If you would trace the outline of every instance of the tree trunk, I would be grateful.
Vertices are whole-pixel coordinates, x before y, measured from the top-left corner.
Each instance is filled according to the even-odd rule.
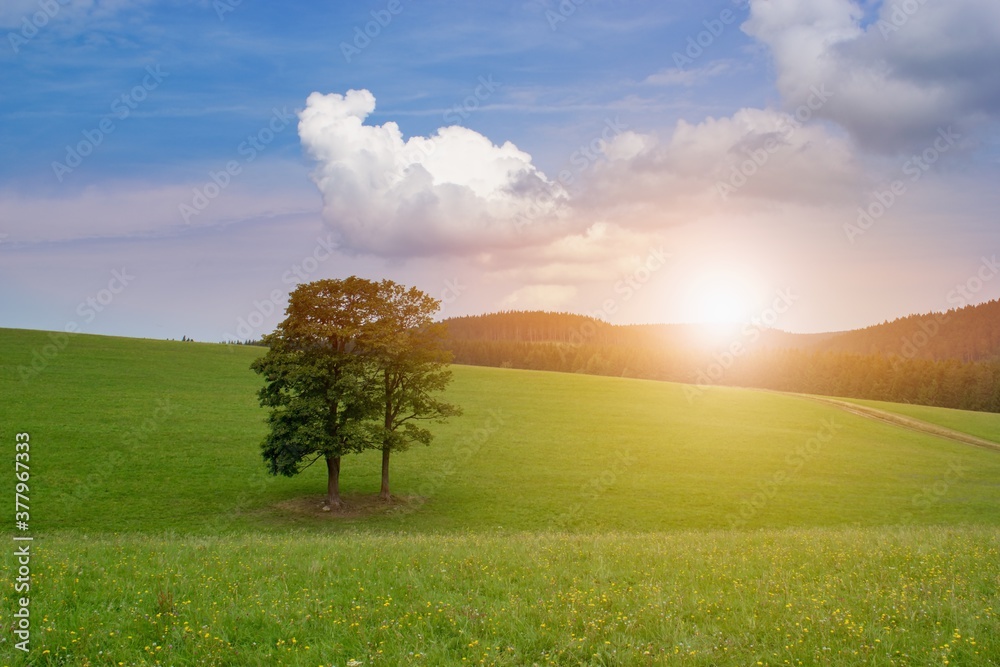
[[[340,508],[342,504],[339,490],[340,456],[326,458],[328,473],[327,505],[331,508]]]
[[[389,488],[389,472],[390,450],[388,446],[382,448],[382,468],[381,485],[380,498],[385,501],[391,500],[391,496]]]
[[[384,392],[384,420],[383,425],[386,432],[382,450],[382,466],[380,499],[388,502],[391,498],[389,487],[390,442],[388,435],[393,429],[393,423],[394,395],[391,375],[388,369],[383,372]]]

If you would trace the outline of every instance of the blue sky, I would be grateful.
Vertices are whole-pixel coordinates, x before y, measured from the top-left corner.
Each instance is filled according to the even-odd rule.
[[[957,305],[947,295],[971,280],[970,304],[1000,297],[1000,283],[984,267],[997,251],[997,121],[1000,111],[1000,14],[987,0],[887,5],[846,0],[725,2],[578,1],[304,3],[14,0],[0,10],[0,145],[0,326],[214,340],[246,332],[258,337],[281,319],[282,298],[298,280],[351,275],[394,278],[443,299],[444,316],[508,308],[545,308],[596,314],[616,322],[746,320],[766,311],[784,289],[796,300],[775,326],[797,332],[843,329]]]

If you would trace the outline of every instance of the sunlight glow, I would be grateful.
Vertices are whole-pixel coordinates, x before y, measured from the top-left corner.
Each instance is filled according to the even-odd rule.
[[[744,323],[754,314],[759,302],[759,295],[754,281],[746,275],[741,275],[734,271],[706,271],[705,273],[692,279],[685,291],[684,311],[688,314],[688,320],[693,323],[725,327]]]
[[[739,322],[744,316],[747,304],[743,296],[729,286],[721,285],[713,285],[706,289],[704,293],[699,296],[698,317],[699,322],[708,324],[731,323]]]

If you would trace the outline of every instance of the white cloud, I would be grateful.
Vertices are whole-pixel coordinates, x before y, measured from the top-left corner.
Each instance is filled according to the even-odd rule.
[[[711,63],[703,67],[695,69],[682,69],[674,67],[662,70],[649,76],[644,80],[645,84],[657,86],[691,86],[705,81],[710,78],[722,75],[732,69],[730,62],[720,60]]]
[[[657,233],[646,230],[635,231],[607,222],[597,222],[581,232],[568,235],[543,246],[522,249],[480,264],[490,280],[513,284],[555,284],[579,286],[614,282],[624,273],[632,271],[640,260],[658,247]]]
[[[551,239],[567,228],[567,193],[532,164],[532,157],[509,142],[498,146],[477,132],[458,126],[439,128],[431,137],[415,136],[405,140],[396,122],[367,126],[363,121],[375,110],[375,97],[367,90],[350,90],[345,95],[312,93],[300,115],[299,132],[303,147],[318,163],[312,177],[324,198],[324,214],[328,223],[338,232],[345,247],[356,252],[390,256],[463,254],[480,250],[531,245]]]
[[[769,47],[777,70],[777,87],[790,109],[805,103],[817,86],[831,90],[834,96],[817,111],[817,117],[830,119],[848,130],[861,147],[891,152],[920,148],[941,128],[952,125],[962,128],[1000,119],[1000,4],[993,0],[952,0],[945,2],[882,3],[876,16],[866,17],[861,6],[850,0],[818,0],[806,4],[797,0],[757,0],[751,4],[751,16],[742,29]]]
[[[612,161],[629,160],[634,158],[650,147],[657,140],[651,135],[644,135],[630,131],[624,131],[616,136],[611,140],[605,143],[603,150],[603,155]]]
[[[745,208],[758,201],[763,206],[782,201],[822,206],[856,195],[860,173],[848,141],[831,134],[821,124],[803,123],[792,115],[774,110],[745,108],[728,117],[708,118],[698,123],[678,122],[670,136],[664,139],[651,135],[624,134],[609,143],[605,153],[616,158],[595,166],[575,206],[635,229],[661,228],[691,222],[739,199]]]

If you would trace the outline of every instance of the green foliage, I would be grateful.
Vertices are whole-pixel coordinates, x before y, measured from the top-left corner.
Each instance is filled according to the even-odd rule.
[[[443,347],[445,328],[442,324],[426,322],[419,327],[406,329],[399,334],[404,339],[397,351],[390,352],[384,358],[382,369],[382,398],[384,410],[380,433],[383,448],[392,451],[405,451],[411,443],[429,444],[433,436],[432,432],[416,422],[432,420],[442,424],[446,418],[463,414],[458,407],[438,398],[452,380],[452,372],[446,365],[452,357]]]
[[[434,396],[445,389],[452,376],[446,368],[450,355],[442,349],[443,327],[431,321],[439,302],[420,291],[385,280],[378,283],[353,276],[344,280],[328,279],[300,285],[291,293],[286,317],[272,334],[263,337],[269,351],[250,365],[253,370],[265,378],[265,386],[258,392],[261,405],[272,409],[268,419],[270,430],[262,445],[262,454],[271,473],[293,476],[319,458],[338,460],[335,468],[330,468],[330,502],[339,502],[339,458],[372,447],[388,452],[405,450],[413,441],[428,445],[434,434],[415,423],[420,420],[441,420],[459,413],[458,409]],[[388,469],[383,470],[383,492],[388,495]]]
[[[262,445],[262,454],[273,474],[294,475],[314,457],[334,458],[362,450],[370,445],[358,423],[368,417],[377,406],[372,397],[364,351],[357,349],[366,325],[373,318],[377,286],[369,281],[353,277],[345,280],[325,280],[301,285],[291,294],[286,317],[273,333],[264,337],[268,352],[253,362],[250,367],[266,380],[259,392],[261,406],[273,408],[268,420],[271,429]]]
[[[412,443],[429,444],[433,437],[431,431],[417,425],[417,421],[435,421],[441,424],[447,417],[461,415],[460,409],[438,398],[453,377],[447,366],[453,356],[444,349],[446,327],[432,320],[440,302],[414,288],[407,289],[390,281],[383,281],[379,287],[379,312],[373,324],[372,344],[377,351],[374,357],[374,363],[381,380],[377,403],[382,407],[381,421],[376,430],[380,448],[386,451],[404,451]]]

